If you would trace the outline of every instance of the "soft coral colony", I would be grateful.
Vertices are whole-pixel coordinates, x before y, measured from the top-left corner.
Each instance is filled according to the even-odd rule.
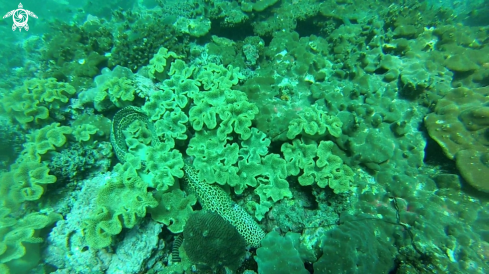
[[[394,273],[483,273],[489,270],[488,205],[478,198],[489,190],[486,178],[489,173],[488,125],[489,44],[487,27],[454,27],[454,16],[444,9],[431,9],[414,2],[411,8],[394,4],[375,8],[366,1],[227,1],[157,1],[160,8],[146,9],[142,5],[130,11],[115,11],[105,20],[93,16],[82,24],[58,24],[41,39],[28,39],[23,48],[43,69],[35,75],[28,69],[17,69],[26,80],[2,86],[0,148],[9,152],[1,159],[4,171],[0,173],[0,273],[175,273],[230,270],[240,273]],[[32,54],[39,46],[41,55]]]

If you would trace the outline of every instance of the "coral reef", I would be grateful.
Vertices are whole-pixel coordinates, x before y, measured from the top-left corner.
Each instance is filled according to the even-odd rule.
[[[13,32],[7,27],[0,30],[6,42],[0,46],[0,273],[225,273],[489,273],[487,177],[489,173],[489,32],[486,1],[345,0],[327,1],[305,0],[158,0],[54,3],[50,1],[27,8],[44,20],[29,20],[29,32]]]

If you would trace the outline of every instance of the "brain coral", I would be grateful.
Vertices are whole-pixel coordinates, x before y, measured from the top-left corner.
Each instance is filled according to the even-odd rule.
[[[212,212],[199,211],[191,215],[187,222],[184,231],[184,239],[183,246],[187,254],[191,261],[207,269],[217,270],[224,266],[234,269],[238,268],[244,257],[246,249],[246,242],[233,225],[222,218],[219,214]]]

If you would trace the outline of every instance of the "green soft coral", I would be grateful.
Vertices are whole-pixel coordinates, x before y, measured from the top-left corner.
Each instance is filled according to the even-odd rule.
[[[221,185],[228,184],[233,186],[238,182],[237,169],[235,165],[238,159],[239,148],[238,144],[227,144],[225,140],[220,140],[217,136],[216,130],[208,131],[198,131],[195,136],[191,139],[186,152],[190,156],[195,157],[193,165],[199,170],[199,180],[211,183],[217,183]]]
[[[153,147],[144,147],[144,153],[139,152],[135,154],[128,152],[123,160],[122,171],[134,169],[142,179],[147,186],[154,188],[159,191],[166,191],[175,184],[176,180],[175,178],[180,178],[184,175],[182,170],[184,163],[181,153],[177,150],[173,149],[174,143],[170,142],[165,143],[160,143]]]
[[[244,79],[244,77],[239,71],[238,67],[234,68],[233,66],[224,67],[223,65],[218,65],[213,63],[209,63],[196,71],[195,75],[195,79],[202,83],[202,87],[206,90],[219,89],[223,90],[228,89],[238,84],[240,80]]]
[[[31,149],[35,149],[36,153],[40,154],[44,154],[62,146],[66,143],[67,139],[66,135],[72,134],[72,129],[67,126],[62,126],[58,123],[53,123],[48,125],[29,134],[27,139],[28,141],[27,147],[31,146]]]
[[[158,51],[153,57],[150,61],[148,67],[148,73],[150,78],[153,79],[161,79],[164,74],[166,66],[171,62],[171,59],[180,58],[182,57],[178,55],[174,52],[170,51],[166,48],[165,47],[161,47]]]
[[[205,124],[207,129],[214,129],[217,125],[217,109],[207,102],[204,97],[201,96],[201,99],[194,101],[196,105],[192,107],[189,112],[189,121],[192,126],[194,130],[199,131],[203,129]]]
[[[39,213],[30,213],[22,218],[13,222],[10,222],[5,226],[0,227],[0,264],[5,264],[11,273],[30,273],[29,271],[36,266],[37,266],[41,259],[41,244],[44,240],[38,236],[40,230],[46,228],[54,222],[61,219],[61,216],[57,214],[50,214],[46,215]],[[0,216],[8,212],[1,210]]]
[[[73,129],[72,133],[76,141],[81,142],[86,142],[90,139],[92,135],[94,135],[99,132],[99,130],[96,126],[88,124],[84,124],[73,127]]]
[[[152,121],[156,121],[160,119],[167,111],[170,111],[178,107],[178,103],[176,101],[176,97],[174,93],[169,89],[165,89],[160,91],[154,92],[149,96],[149,101],[148,99],[141,109],[145,112]]]
[[[71,126],[73,130],[72,134],[77,141],[81,141],[85,142],[89,140],[95,141],[94,137],[101,136],[110,136],[111,120],[102,115],[98,114],[90,114],[86,113],[78,116],[72,122]]]
[[[125,77],[116,77],[110,79],[106,81],[100,86],[98,86],[99,92],[95,98],[95,108],[100,111],[101,111],[107,108],[106,106],[108,101],[112,102],[116,107],[121,108],[130,105],[135,98],[135,89],[133,86],[133,81]]]
[[[261,163],[261,157],[268,155],[268,148],[271,144],[271,140],[267,136],[267,135],[256,128],[251,128],[251,135],[249,139],[241,141],[241,148],[238,154],[245,160],[252,162]]]
[[[171,139],[186,140],[187,138],[186,131],[187,133],[187,126],[188,118],[186,114],[179,108],[175,108],[172,112],[168,111],[161,117],[161,119],[155,122],[155,131],[158,136],[164,136],[165,139]]]
[[[137,172],[133,169],[125,169],[119,164],[115,169],[118,175],[109,179],[106,184],[100,190],[97,196],[96,201],[97,208],[83,223],[83,229],[87,243],[91,247],[97,249],[103,248],[109,246],[112,242],[113,237],[121,232],[123,227],[128,228],[132,228],[138,223],[139,219],[145,217],[147,208],[154,208],[159,204],[147,190],[146,184],[138,177]]]
[[[160,191],[164,191],[175,184],[175,177],[180,178],[184,175],[182,169],[184,164],[182,155],[178,150],[174,149],[175,143],[173,138],[167,138],[164,143],[158,139],[153,124],[145,113],[140,108],[134,107],[126,107],[116,113],[112,124],[111,141],[119,160],[126,166],[129,164],[137,171],[147,185],[155,188]]]
[[[292,194],[289,188],[289,185],[286,179],[287,175],[286,163],[284,159],[280,158],[280,156],[276,154],[270,154],[263,158],[262,163],[264,167],[262,174],[262,176],[259,180],[261,184],[254,190],[260,197],[260,201],[265,201],[270,198],[274,203],[284,198],[291,198]]]
[[[172,63],[168,73],[171,77],[162,82],[161,91],[155,91],[150,97],[148,101],[142,108],[150,118],[157,123],[158,135],[171,129],[174,134],[171,138],[186,139],[184,124],[188,121],[197,132],[205,128],[212,129],[219,125],[218,132],[219,137],[223,140],[233,132],[238,133],[242,139],[247,139],[251,135],[250,126],[258,111],[256,105],[249,102],[245,93],[230,89],[239,83],[243,77],[238,68],[228,67],[211,63],[197,69],[193,66],[188,66],[181,60],[176,60]],[[194,105],[190,108],[188,118],[182,110],[188,106],[189,99],[193,99]],[[200,92],[201,87],[205,92]]]
[[[298,114],[299,118],[295,118],[290,122],[287,133],[287,138],[292,139],[296,138],[296,136],[300,134],[304,134],[308,136],[323,136],[327,134],[335,137],[339,137],[342,133],[342,123],[340,119],[334,116],[326,114],[324,110],[320,109],[317,105],[312,105],[314,106],[303,108],[305,109]]]
[[[276,178],[266,170],[266,166],[271,158],[267,158],[264,165],[261,160],[268,154],[268,147],[271,142],[264,133],[252,127],[250,137],[246,140],[241,141],[241,147],[236,143],[229,143],[225,140],[218,139],[217,130],[205,131],[200,131],[191,139],[186,152],[190,156],[194,157],[193,164],[199,172],[199,180],[209,183],[217,183],[221,185],[226,184],[234,188],[235,194],[241,194],[248,186],[255,187],[259,185],[258,178]]]
[[[255,128],[251,128],[251,138],[241,141],[241,147],[238,154],[239,155],[238,168],[239,183],[234,185],[234,190],[236,194],[240,194],[249,186],[254,187],[258,186],[258,178],[265,172],[265,168],[262,164],[262,158],[268,154],[268,147],[272,141],[264,133]]]
[[[10,94],[5,95],[0,102],[0,111],[7,115],[24,127],[33,126],[37,124],[42,124],[43,121],[48,119],[52,115],[56,115],[56,111],[67,105],[69,100],[76,92],[75,88],[69,84],[57,82],[55,78],[42,79],[34,78],[25,81],[23,86],[18,87]]]
[[[263,201],[271,199],[275,202],[286,197],[292,197],[287,181],[286,162],[276,154],[272,154],[268,155],[268,147],[271,142],[264,133],[252,127],[249,139],[241,141],[241,147],[236,143],[229,143],[225,140],[221,140],[218,136],[216,130],[206,131],[200,131],[191,139],[186,152],[190,156],[194,157],[193,164],[198,171],[199,180],[204,181],[210,184],[216,183],[222,185],[227,185],[234,188],[235,194],[241,194],[248,186],[257,187],[256,191],[261,195]]]
[[[127,68],[119,66],[115,66],[111,71],[109,68],[104,68],[101,74],[97,76],[94,80],[96,87],[80,92],[77,103],[82,105],[84,104],[93,103],[93,106],[97,111],[102,112],[115,107],[120,108],[131,105],[136,98],[136,91],[134,85],[134,76],[131,70]]]
[[[230,133],[234,132],[240,135],[241,139],[244,140],[248,139],[251,135],[250,127],[255,116],[258,112],[258,110],[255,104],[242,100],[243,101],[230,102],[225,105],[220,106],[218,112],[219,116],[222,121],[219,126],[217,134],[222,139],[226,138]]]
[[[239,177],[239,181],[238,179],[234,185],[233,183],[235,194],[242,194],[243,192],[248,186],[255,187],[258,185],[258,178],[264,171],[264,166],[259,162],[250,162],[246,160],[242,160],[238,162],[238,170],[237,174]]]
[[[321,188],[328,186],[336,193],[341,193],[349,191],[352,183],[354,174],[350,167],[344,164],[341,158],[331,153],[335,143],[328,141],[321,141],[319,145],[313,141],[305,142],[296,138],[291,144],[284,143],[281,149],[287,162],[287,168],[289,175],[298,176],[302,172],[298,179],[299,183],[304,186],[312,185],[314,182]]]
[[[0,177],[1,187],[0,193],[5,196],[4,201],[4,206],[7,206],[13,210],[21,203],[25,201],[34,201],[40,199],[45,189],[46,185],[56,182],[56,177],[48,173],[50,171],[45,162],[41,162],[41,158],[47,153],[56,149],[64,145],[67,140],[65,135],[71,133],[71,128],[67,127],[59,126],[59,123],[54,123],[34,131],[28,135],[28,142],[23,146],[25,147],[15,164],[11,166],[10,171],[5,173]]]
[[[249,102],[245,93],[235,90],[228,90],[214,89],[206,92],[197,94],[194,99],[195,106],[192,107],[189,112],[189,121],[196,131],[202,130],[204,125],[209,129],[213,129],[219,124],[217,135],[222,141],[233,131],[240,134],[241,139],[246,140],[251,136],[251,132],[250,128],[253,120],[258,112],[258,109],[255,104]],[[219,116],[220,123],[216,122]]]
[[[126,143],[128,147],[128,151],[133,152],[139,146],[137,145],[146,146],[150,145],[153,139],[152,132],[149,130],[144,122],[139,120],[135,120],[126,128],[122,131],[125,137]]]
[[[182,154],[177,150],[173,148],[174,144],[175,143],[170,142],[166,143],[161,143],[149,148],[146,163],[146,169],[141,173],[150,175],[147,176],[152,180],[146,179],[150,186],[155,188],[159,191],[166,191],[167,189],[175,184],[175,178],[183,178],[183,173],[182,169],[184,165]]]
[[[150,122],[148,117],[143,110],[137,107],[129,106],[118,111],[114,116],[111,127],[110,139],[115,152],[117,157],[119,161],[124,162],[125,156],[128,151],[128,145],[126,139],[126,135],[131,131],[126,131],[130,126],[134,127],[134,122],[145,127],[151,132],[152,140],[152,144],[155,145],[159,143],[159,140],[154,132],[154,125]],[[135,149],[136,144],[131,144]],[[134,138],[134,142],[138,138]]]
[[[1,191],[2,195],[5,195],[5,201],[10,208],[14,209],[24,201],[34,201],[40,199],[45,189],[45,185],[56,182],[56,177],[49,174],[49,168],[44,164],[39,162],[26,159],[21,160],[11,166],[11,170],[0,177],[2,190]]]
[[[195,68],[194,66],[187,66],[184,61],[177,59],[172,63],[168,74],[172,77],[163,81],[162,86],[164,90],[171,90],[175,96],[175,100],[180,108],[184,108],[188,102],[188,98],[193,98],[195,94],[199,92],[200,82],[192,78]]]
[[[249,185],[249,186],[256,187],[254,191],[260,198],[259,203],[253,201],[247,202],[247,207],[255,213],[255,217],[259,220],[263,219],[265,215],[275,203],[285,198],[292,198],[292,193],[289,188],[289,185],[286,179],[287,175],[287,166],[285,160],[281,158],[278,154],[269,154],[266,156],[261,158],[259,162],[249,161],[243,160],[239,162],[239,173],[242,188],[235,188],[235,193],[241,193],[243,188]]]
[[[197,198],[193,195],[186,196],[185,192],[179,189],[175,189],[167,193],[159,192],[154,196],[160,204],[156,207],[148,210],[154,220],[165,224],[172,233],[182,233],[188,219],[193,212],[192,207],[197,202]]]
[[[150,94],[149,98],[142,108],[148,115],[152,121],[158,121],[165,113],[180,109],[187,107],[190,98],[193,98],[199,91],[200,82],[193,79],[192,78],[194,67],[189,67],[181,60],[176,59],[172,64],[169,72],[170,78],[163,81],[161,85],[161,89],[153,92]]]

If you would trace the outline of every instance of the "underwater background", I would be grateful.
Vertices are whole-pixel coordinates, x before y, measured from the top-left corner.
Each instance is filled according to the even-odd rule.
[[[75,1],[71,0],[23,1],[0,0],[0,36],[0,236],[0,274],[49,273],[78,274],[93,273],[124,274],[153,273],[261,273],[265,274],[310,273],[489,273],[489,0],[460,1],[314,0],[143,0]]]

